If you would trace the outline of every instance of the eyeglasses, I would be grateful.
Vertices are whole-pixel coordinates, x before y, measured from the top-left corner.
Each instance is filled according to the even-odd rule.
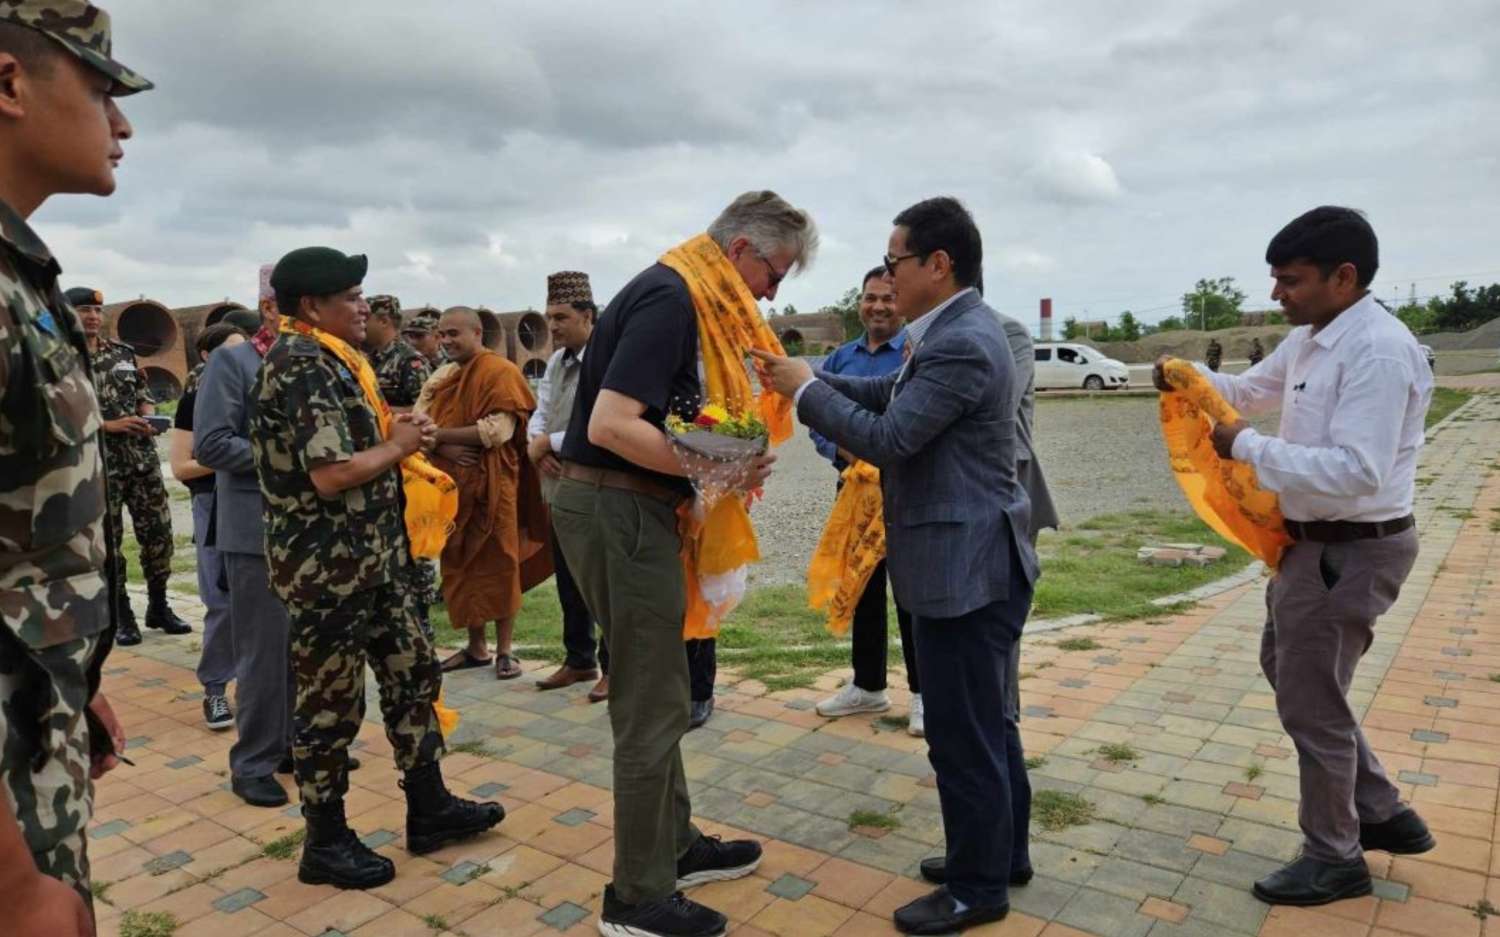
[[[767,268],[769,277],[768,280],[768,289],[777,287],[784,279],[787,275],[788,271],[782,271],[778,272],[768,259],[759,250],[755,250],[755,254]]]
[[[902,261],[906,259],[921,257],[921,253],[910,253],[894,257],[889,255],[883,256],[882,260],[885,270],[889,276],[894,276],[898,265]]]

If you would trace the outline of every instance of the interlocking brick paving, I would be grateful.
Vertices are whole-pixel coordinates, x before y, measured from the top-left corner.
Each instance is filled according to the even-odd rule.
[[[972,932],[986,937],[1318,935],[1500,937],[1500,855],[1494,848],[1500,769],[1500,548],[1499,396],[1479,396],[1433,437],[1423,456],[1418,511],[1423,554],[1359,669],[1352,694],[1370,740],[1403,792],[1431,823],[1440,845],[1421,857],[1369,854],[1376,894],[1315,909],[1270,908],[1250,896],[1249,884],[1297,853],[1297,762],[1257,665],[1263,585],[1243,585],[1174,616],[1036,634],[1024,643],[1023,731],[1035,789],[1074,793],[1092,802],[1095,817],[1086,825],[1033,833],[1034,882],[1012,891],[1009,918]],[[119,768],[99,784],[90,839],[102,935],[115,935],[126,910],[171,912],[180,936],[592,934],[612,862],[611,746],[606,707],[585,702],[586,687],[539,694],[526,679],[500,684],[478,671],[450,676],[446,696],[464,715],[454,741],[482,741],[485,753],[452,753],[443,768],[453,790],[502,800],[510,815],[494,833],[417,858],[404,851],[404,806],[389,748],[378,721],[362,726],[361,769],[352,774],[347,813],[368,844],[397,863],[396,881],[364,894],[296,882],[298,810],[250,808],[226,789],[229,734],[203,728],[194,673],[198,637],[168,638],[152,632],[141,647],[113,652],[104,685],[126,727],[135,766]],[[729,914],[735,935],[884,935],[893,909],[925,892],[916,863],[942,849],[941,818],[923,741],[871,715],[824,721],[810,707],[850,675],[847,670],[824,674],[811,689],[773,692],[724,668],[713,720],[684,739],[684,759],[700,824],[708,832],[764,840],[766,858],[753,877],[696,888],[693,896]],[[856,810],[890,816],[896,826],[850,828]],[[1091,637],[1103,650],[1068,652],[1055,646],[1061,637]],[[900,677],[892,680],[895,716],[909,703]],[[1101,746],[1129,746],[1135,757],[1105,757]]]

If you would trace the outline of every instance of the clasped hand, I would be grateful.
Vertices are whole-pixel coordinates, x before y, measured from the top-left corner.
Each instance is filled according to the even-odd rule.
[[[431,452],[435,446],[437,427],[429,415],[409,412],[393,415],[390,433],[390,441],[394,443],[407,455],[420,451]]]

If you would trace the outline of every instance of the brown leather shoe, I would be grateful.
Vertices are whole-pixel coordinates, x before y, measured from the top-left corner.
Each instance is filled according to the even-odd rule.
[[[576,669],[564,664],[548,677],[537,681],[536,685],[539,690],[550,690],[562,688],[578,683],[596,679],[600,676],[598,669]]]
[[[603,702],[607,700],[609,691],[609,675],[604,675],[588,693],[588,700],[592,703]]]

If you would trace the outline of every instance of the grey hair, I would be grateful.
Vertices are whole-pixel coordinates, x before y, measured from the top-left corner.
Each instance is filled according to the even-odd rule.
[[[732,202],[707,229],[708,234],[726,253],[733,239],[744,237],[763,257],[781,249],[791,249],[794,254],[791,270],[799,273],[811,264],[820,242],[816,226],[808,213],[791,205],[772,190],[746,192]]]

